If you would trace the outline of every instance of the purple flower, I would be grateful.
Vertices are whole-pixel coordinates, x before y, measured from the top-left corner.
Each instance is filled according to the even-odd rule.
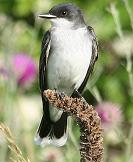
[[[101,119],[101,120],[103,127],[103,128],[107,129],[106,128],[108,129],[113,128],[117,126],[119,126],[120,122],[121,124],[122,118],[122,114],[119,106],[110,102],[104,102],[100,103],[100,104],[96,106],[96,110],[98,113]]]
[[[35,80],[37,72],[35,63],[33,59],[29,56],[23,53],[19,53],[19,54],[14,55],[13,60],[13,71],[15,75],[18,85],[25,86],[30,84]]]

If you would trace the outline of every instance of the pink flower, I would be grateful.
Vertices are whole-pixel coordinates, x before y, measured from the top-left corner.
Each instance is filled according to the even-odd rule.
[[[119,125],[122,121],[122,114],[119,106],[110,102],[104,102],[100,103],[100,104],[96,106],[96,110],[98,113],[101,119],[102,125],[103,123],[103,128],[108,129],[113,128],[117,126],[119,126]]]
[[[61,158],[62,160],[62,156],[60,151],[56,148],[50,148],[46,149],[44,153],[44,157],[45,161],[52,162],[62,161]]]
[[[35,63],[33,59],[29,56],[23,53],[19,53],[19,54],[14,55],[13,60],[13,71],[15,75],[18,85],[24,86],[27,85],[31,84],[35,79],[36,77],[37,72]]]

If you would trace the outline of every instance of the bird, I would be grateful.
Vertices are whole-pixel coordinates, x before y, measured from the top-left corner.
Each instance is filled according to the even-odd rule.
[[[42,40],[40,60],[39,63],[39,81],[40,91],[42,99],[43,109],[43,115],[35,137],[36,143],[43,146],[50,144],[54,145],[58,147],[62,146],[66,143],[68,135],[68,114],[52,106],[43,96],[44,90],[50,89],[57,90],[63,92],[69,96],[76,97],[80,97],[82,92],[85,87],[89,77],[92,72],[95,63],[98,57],[98,44],[94,30],[91,26],[86,25],[83,15],[79,7],[74,4],[70,3],[62,3],[54,6],[50,9],[48,13],[37,15],[41,18],[48,19],[51,23],[51,27],[44,35]]]

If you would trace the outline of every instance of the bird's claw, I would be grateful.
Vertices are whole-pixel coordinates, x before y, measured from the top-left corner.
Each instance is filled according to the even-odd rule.
[[[59,98],[61,100],[65,97],[65,93],[63,92],[59,92],[56,90],[55,89],[57,98]]]
[[[85,97],[81,97],[83,96],[77,91],[79,90],[75,89],[72,95],[72,97],[76,98],[74,97],[82,99],[84,107],[84,110],[86,108],[88,104],[84,98]]]

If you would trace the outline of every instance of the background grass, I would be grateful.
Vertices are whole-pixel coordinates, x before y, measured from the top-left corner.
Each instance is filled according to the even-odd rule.
[[[38,73],[36,73],[36,77],[30,83],[28,78],[24,84],[19,84],[18,79],[18,75],[14,71],[15,64],[12,61],[15,55],[23,53],[31,57],[34,61],[36,68],[38,68],[38,62],[40,54],[40,46],[43,34],[50,27],[50,23],[45,20],[41,20],[37,18],[37,14],[47,12],[53,5],[67,1],[59,0],[54,1],[50,0],[0,0],[0,122],[6,123],[10,128],[14,135],[17,143],[20,147],[25,157],[27,157],[33,162],[52,162],[56,161],[61,162],[75,162],[79,161],[78,143],[79,141],[79,130],[72,119],[70,129],[70,137],[65,147],[57,148],[50,146],[43,148],[34,144],[34,136],[39,123],[42,111],[41,98],[40,98],[38,82]],[[132,65],[133,59],[133,0],[117,0],[113,1],[107,0],[97,0],[93,1],[85,0],[69,0],[79,6],[82,10],[86,19],[86,23],[94,28],[99,41],[99,58],[96,64],[93,74],[88,83],[84,91],[84,96],[89,103],[95,105],[96,107],[104,102],[116,104],[120,110],[122,119],[119,126],[116,121],[119,121],[119,115],[112,115],[112,120],[106,121],[104,137],[105,137],[105,161],[113,162],[133,162],[133,156],[132,152],[133,146],[133,69]],[[0,134],[0,162],[6,162],[11,161],[10,159],[11,153],[2,134]],[[107,110],[103,113],[107,113],[111,109],[109,104],[106,106]],[[116,123],[116,128],[109,126],[113,124]]]

